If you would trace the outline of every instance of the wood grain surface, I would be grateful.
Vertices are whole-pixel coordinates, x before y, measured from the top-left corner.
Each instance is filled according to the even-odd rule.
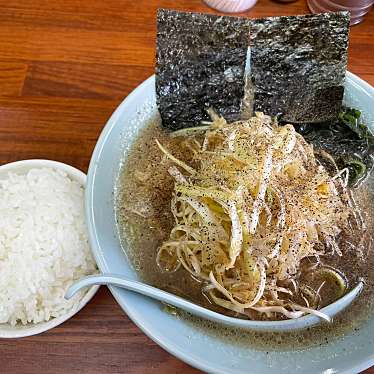
[[[158,7],[172,8],[181,10],[215,12],[197,0],[0,0],[0,163],[31,158],[46,158],[64,162],[86,171],[96,141],[109,116],[126,95],[154,71],[155,13]],[[74,318],[48,333],[19,340],[0,340],[0,373],[167,373],[195,373],[199,372],[170,355],[145,336],[125,315],[105,288],[101,288],[94,300]],[[351,29],[349,56],[349,69],[374,86],[374,14],[372,11],[363,23]],[[250,17],[299,14],[308,13],[306,1],[302,0],[289,4],[281,4],[268,0],[259,0],[256,6],[244,15]],[[366,373],[374,373],[373,368]]]

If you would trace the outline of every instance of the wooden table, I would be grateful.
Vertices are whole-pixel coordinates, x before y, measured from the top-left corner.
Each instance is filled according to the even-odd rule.
[[[174,8],[182,10],[214,12],[197,0],[0,0],[0,163],[30,158],[46,158],[64,162],[86,171],[96,141],[109,116],[126,95],[154,71],[155,13],[158,7]],[[4,340],[0,342],[0,373],[6,373],[182,373],[198,372],[165,352],[143,334],[123,313],[106,288],[102,288],[92,302],[74,318],[52,331],[39,336],[16,340]],[[351,29],[349,56],[349,69],[374,85],[374,11],[363,23]],[[300,0],[292,4],[278,4],[268,0],[259,0],[258,4],[245,16],[254,17],[308,13],[305,0]]]

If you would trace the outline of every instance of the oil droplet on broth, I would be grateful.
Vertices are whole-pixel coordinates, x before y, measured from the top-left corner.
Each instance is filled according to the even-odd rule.
[[[170,138],[166,131],[162,129],[158,119],[154,119],[144,128],[126,156],[117,182],[116,211],[119,232],[123,247],[127,248],[126,254],[143,281],[218,311],[223,311],[211,305],[201,292],[199,284],[181,268],[174,273],[162,273],[156,265],[156,256],[159,245],[168,238],[171,229],[174,224],[170,210],[170,199],[172,194],[174,183],[167,170],[172,164],[161,154],[155,142],[156,138],[177,157],[188,163],[190,159],[190,152],[184,148],[180,140]],[[374,256],[370,256],[366,253],[365,261],[354,260],[348,255],[338,259],[334,265],[348,275],[351,285],[355,284],[360,276],[366,280],[364,291],[346,311],[335,317],[332,324],[323,323],[315,327],[293,332],[258,332],[229,328],[188,314],[182,311],[177,312],[187,323],[209,335],[222,339],[235,346],[246,346],[267,351],[272,350],[305,349],[312,346],[326,344],[360,327],[368,317],[374,305],[374,272],[370,271],[374,266]],[[355,194],[365,216],[369,232],[373,234],[374,222],[373,192],[374,179],[370,178]]]

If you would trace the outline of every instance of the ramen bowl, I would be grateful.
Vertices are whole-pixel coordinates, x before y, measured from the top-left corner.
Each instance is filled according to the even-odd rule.
[[[195,367],[210,373],[248,373],[248,367],[251,373],[341,373],[356,373],[374,364],[374,318],[370,318],[359,331],[350,331],[333,342],[304,349],[297,349],[285,346],[280,350],[261,348],[245,344],[235,344],[232,339],[227,339],[214,333],[215,325],[210,325],[213,330],[205,329],[187,319],[168,313],[159,302],[147,298],[115,287],[109,288],[126,314],[155,342],[172,354]],[[126,248],[122,248],[116,225],[114,201],[116,181],[124,158],[140,131],[157,113],[155,98],[155,77],[151,77],[131,93],[120,105],[109,120],[99,139],[92,157],[88,174],[86,193],[86,213],[91,246],[101,272],[118,274],[135,280],[139,280],[125,253]],[[347,73],[345,103],[363,111],[365,122],[374,129],[374,88],[351,73]]]

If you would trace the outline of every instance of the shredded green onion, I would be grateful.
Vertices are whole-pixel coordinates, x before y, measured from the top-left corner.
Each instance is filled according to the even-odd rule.
[[[175,181],[171,209],[175,222],[169,239],[160,246],[157,261],[160,267],[164,266],[173,271],[181,267],[202,283],[202,287],[212,302],[228,310],[245,315],[260,313],[268,318],[298,318],[305,314],[313,314],[325,320],[330,318],[319,311],[321,286],[317,291],[299,281],[301,262],[306,258],[323,256],[328,253],[343,255],[336,239],[343,229],[347,227],[355,211],[347,192],[344,171],[332,177],[314,156],[313,148],[297,133],[292,125],[280,126],[272,123],[271,118],[260,113],[248,120],[229,124],[221,117],[211,111],[212,123],[208,126],[176,131],[172,136],[184,137],[194,150],[194,168],[174,156],[156,140],[158,147],[175,165],[168,170]],[[330,269],[320,268],[326,282],[337,282],[340,290],[338,297],[344,293],[347,285],[340,274]]]

